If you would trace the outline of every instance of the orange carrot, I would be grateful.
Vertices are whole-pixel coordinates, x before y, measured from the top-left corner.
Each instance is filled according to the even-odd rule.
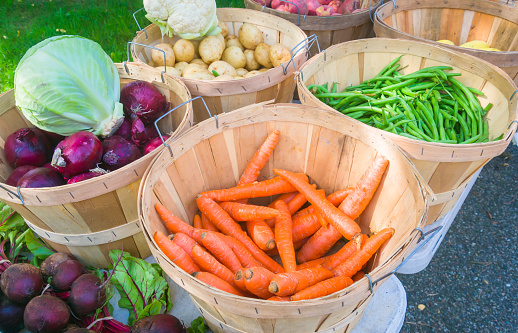
[[[351,277],[355,275],[358,271],[362,269],[363,265],[369,261],[369,260],[384,242],[388,240],[394,234],[395,230],[391,228],[385,228],[380,231],[374,235],[367,239],[360,251],[358,251],[345,261],[334,269],[333,270],[333,274],[336,276],[344,276]]]
[[[240,290],[247,291],[244,281],[244,276],[243,269],[239,269],[239,270],[235,272],[234,277],[234,285],[240,289]]]
[[[193,222],[193,227],[199,229],[203,229],[201,218],[197,213],[194,217]]]
[[[238,185],[249,184],[255,182],[259,176],[260,172],[267,162],[270,156],[279,140],[280,130],[275,130],[269,134],[266,139],[257,151],[249,162],[242,175],[238,184]]]
[[[320,229],[321,225],[317,212],[301,215],[293,219],[293,223],[292,236],[294,242],[301,239],[308,237],[312,235]]]
[[[256,243],[259,248],[265,251],[275,248],[275,237],[273,232],[267,224],[262,220],[256,220],[254,221],[247,221],[246,223],[247,231],[251,238]]]
[[[274,177],[274,178],[259,182],[256,182],[249,184],[242,185],[226,189],[209,191],[201,193],[201,195],[212,199],[219,202],[240,200],[241,199],[245,199],[261,197],[265,197],[273,195],[292,192],[296,191],[296,188],[291,185],[291,184],[280,177]],[[301,178],[303,177],[308,181],[307,175],[302,174],[298,174]],[[210,220],[215,223],[213,219]]]
[[[300,250],[297,254],[297,261],[301,263],[319,258],[326,254],[332,247],[343,235],[335,229],[333,225],[328,225],[327,228],[322,227],[312,236],[309,239]]]
[[[285,296],[273,296],[269,298],[266,300],[273,301],[277,301],[286,302],[291,301],[290,298],[291,297]]]
[[[339,209],[352,219],[356,219],[364,210],[374,195],[380,183],[386,168],[388,165],[388,160],[382,156],[377,156],[373,162],[365,172],[359,182],[356,184],[354,192],[350,195],[340,204]]]
[[[276,169],[273,171],[282,177],[282,178],[287,180],[301,192],[305,195],[310,203],[315,206],[318,211],[347,239],[351,239],[361,232],[361,230],[357,223],[340,210],[330,203],[324,195],[313,188],[306,182],[301,179],[301,177],[294,173],[283,170]]]
[[[197,203],[200,210],[209,217],[216,226],[223,234],[234,237],[234,238],[242,243],[250,252],[254,257],[257,260],[271,271],[277,273],[284,272],[284,269],[271,258],[262,251],[247,235],[241,228],[218,204],[208,197],[202,196],[197,198]]]
[[[305,243],[308,239],[309,238],[305,238],[303,239],[293,243],[294,250],[297,250],[301,248]],[[266,251],[266,253],[270,256],[280,255],[277,248],[274,248],[274,249]]]
[[[360,271],[357,272],[352,278],[353,281],[356,282],[360,280],[365,276],[365,272],[360,270]]]
[[[276,200],[280,200],[283,201],[288,204],[291,200],[293,200],[296,196],[300,194],[299,192],[293,192],[289,193],[286,193],[279,196]],[[265,221],[270,228],[274,228],[275,222],[275,218],[270,218],[272,219],[266,219]],[[273,205],[275,201],[274,201],[268,205],[268,207],[273,208]]]
[[[369,236],[362,234],[360,238],[359,236],[355,241],[351,241],[346,244],[339,250],[335,253],[326,257],[321,266],[329,270],[332,270],[349,258],[361,249],[361,247],[367,240]]]
[[[268,207],[260,206],[245,204],[234,202],[223,202],[219,204],[235,221],[239,221],[262,220],[272,218],[278,215],[278,211],[274,209]]]
[[[217,276],[208,272],[193,272],[192,275],[197,279],[213,287],[232,294],[239,296],[244,296],[243,294],[231,285]]]
[[[234,238],[230,236],[223,235],[223,239],[232,250],[239,260],[243,268],[247,268],[260,266],[263,267],[263,265],[254,258],[254,257],[243,244]]]
[[[289,212],[287,205],[284,201],[276,200],[274,204],[274,208],[279,211],[279,215],[276,217],[275,226],[275,242],[284,267],[287,272],[296,271],[296,265],[295,252],[292,237],[292,224],[291,215]]]
[[[202,244],[208,251],[224,265],[234,273],[238,270],[242,268],[240,262],[237,257],[232,250],[216,233],[212,232],[203,232],[201,235]]]
[[[327,198],[331,204],[335,206],[339,206],[347,196],[354,192],[354,188],[347,188],[335,192],[327,196]],[[310,213],[314,213],[315,212],[315,208],[312,204],[310,206],[306,208],[299,211],[293,215],[293,219],[295,219],[303,215]]]
[[[307,202],[307,198],[302,193],[298,193],[293,199],[288,202],[287,203],[289,212],[292,215],[300,209]],[[325,196],[325,191],[322,189],[320,190]],[[316,188],[316,184],[313,184],[314,188]]]
[[[192,253],[192,248],[196,243],[196,241],[190,237],[182,233],[175,233],[171,241],[183,249],[189,256],[189,257],[193,258]]]
[[[154,205],[157,211],[164,224],[168,230],[175,234],[178,233],[183,233],[187,235],[192,238],[194,238],[192,233],[194,229],[193,227],[174,215],[165,207],[158,203]]]
[[[211,231],[219,232],[219,231],[205,214],[202,213],[201,216],[201,220],[203,228],[203,229]]]
[[[268,299],[274,295],[268,291],[268,287],[271,279],[275,276],[272,272],[266,269],[259,267],[253,267],[245,270],[244,275],[246,289],[252,293],[263,299]]]
[[[154,239],[158,246],[161,251],[174,263],[179,267],[190,274],[196,271],[201,270],[199,268],[193,261],[189,256],[181,247],[177,245],[161,232],[157,231],[154,235]]]
[[[304,300],[313,299],[329,295],[344,289],[351,285],[354,282],[349,277],[343,276],[335,277],[322,281],[299,292],[290,297],[291,301],[297,301]]]
[[[278,296],[287,296],[292,295],[306,288],[319,282],[333,277],[333,273],[325,268],[318,266],[302,270],[277,274],[271,279],[269,286],[269,291]]]
[[[320,258],[305,262],[301,264],[297,265],[297,270],[301,270],[320,265],[329,257],[322,257]]]
[[[192,251],[194,261],[201,269],[203,271],[209,272],[219,277],[224,280],[229,284],[233,285],[233,279],[234,275],[227,267],[222,264],[215,258],[210,254],[204,250],[197,244],[193,246]]]

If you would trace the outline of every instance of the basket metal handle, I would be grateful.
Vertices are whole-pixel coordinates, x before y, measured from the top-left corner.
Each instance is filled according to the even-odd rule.
[[[516,5],[515,4],[515,0],[512,0],[512,6]],[[507,0],[506,4],[508,5],[509,4],[509,0]]]
[[[314,34],[313,34],[303,40],[293,47],[290,51],[290,59],[286,64],[280,64],[283,68],[284,75],[287,75],[287,68],[289,67],[290,63],[292,63],[295,71],[297,71],[297,69],[294,58],[297,52],[298,52],[304,48],[306,48],[306,51],[309,55],[309,51],[312,45],[316,42],[319,53],[321,52],[321,49],[318,40],[318,36]],[[324,50],[324,61],[326,61],[326,50]]]
[[[210,118],[214,117],[216,121],[216,128],[219,128],[219,123],[218,116],[216,115],[212,116],[212,115],[207,105],[202,96],[197,96],[187,101],[180,104],[167,112],[166,113],[155,120],[154,125],[164,146],[167,147],[171,155],[173,158],[173,154],[171,146],[165,142],[163,138],[159,128],[158,127],[158,122],[163,118],[170,114],[182,106],[188,103],[190,103],[197,99],[201,99]]]
[[[0,184],[0,188],[4,189],[10,196],[13,195],[21,201],[22,205],[25,205],[25,203],[20,192],[20,187],[16,187],[17,193],[15,193],[7,188]]]
[[[281,0],[279,1],[289,3],[293,5],[297,8],[298,14],[297,22],[297,26],[300,26],[300,18],[301,16],[299,7],[294,3],[286,0]],[[266,0],[264,2],[263,8],[263,12],[266,12]],[[304,24],[307,14],[304,14],[303,17],[303,21],[302,21]]]
[[[161,49],[149,45],[133,42],[131,41],[127,43],[127,60],[123,62],[124,67],[127,74],[129,74],[129,71],[126,64],[130,59],[130,44],[137,45],[154,49],[162,52],[163,53],[164,61],[164,71],[161,72],[161,77],[162,83],[166,83],[165,82],[163,75],[167,72],[166,55],[165,51]]]
[[[133,17],[139,29],[139,31],[144,31],[146,39],[148,39],[147,31],[145,29],[141,28],[141,27],[136,17],[136,14],[141,11],[144,10],[144,7],[143,7],[139,9],[133,13]]]
[[[432,229],[425,233],[424,233],[422,229],[418,227],[411,232],[418,231],[421,233],[421,236],[417,243],[417,244],[422,243],[416,247],[394,270],[384,275],[378,279],[373,282],[369,274],[364,274],[368,278],[369,284],[369,288],[372,294],[373,292],[373,286],[382,280],[394,274],[411,258],[426,244],[439,233],[439,232],[443,227],[442,225]],[[432,233],[432,235],[423,241],[424,237]]]

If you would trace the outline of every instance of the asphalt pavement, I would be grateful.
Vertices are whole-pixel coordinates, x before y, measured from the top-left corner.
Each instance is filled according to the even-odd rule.
[[[409,333],[414,332],[518,332],[518,147],[511,144],[504,153],[490,161],[483,169],[441,245],[428,267],[419,273],[411,275],[397,274],[407,293],[407,311],[404,325],[401,332]]]

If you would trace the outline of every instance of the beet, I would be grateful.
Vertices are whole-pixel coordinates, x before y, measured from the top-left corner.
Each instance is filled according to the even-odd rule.
[[[158,137],[151,140],[144,146],[143,150],[143,154],[145,155],[149,153],[158,147],[162,145],[163,145],[162,138],[165,142],[169,137],[168,135],[165,135],[161,137],[163,138]]]
[[[86,131],[80,131],[66,138],[57,145],[54,151],[51,164],[58,169],[58,170],[65,178],[69,178],[95,168],[100,161],[102,156],[102,142],[93,134]]]
[[[151,123],[162,115],[168,106],[167,100],[153,84],[145,81],[134,81],[122,87],[120,94],[120,101],[123,105],[124,113],[132,119],[139,118],[146,124]]]
[[[125,117],[124,120],[119,128],[114,134],[122,137],[126,139],[127,140],[131,140],[131,136],[132,120],[130,117]]]
[[[20,331],[23,327],[23,317],[24,313],[25,305],[15,303],[8,299],[5,295],[1,294],[0,297],[0,332],[7,333],[15,333]]]
[[[42,273],[46,280],[49,276],[54,276],[56,273],[57,267],[63,262],[69,260],[75,260],[74,256],[70,254],[61,252],[57,252],[48,257],[44,260],[40,266],[41,273]]]
[[[5,182],[5,184],[12,186],[17,186],[17,184],[20,178],[30,171],[37,168],[36,166],[26,165],[25,166],[21,166],[16,168],[12,171],[8,177]]]
[[[50,155],[51,149],[50,143],[43,132],[36,128],[22,128],[9,135],[5,140],[4,151],[7,162],[14,168],[25,165],[41,166],[47,161]]]
[[[89,329],[83,328],[75,328],[68,330],[63,333],[97,333],[94,331]]]
[[[56,297],[48,295],[42,295],[36,297],[29,302],[26,307],[24,313],[24,323],[28,331],[32,333],[56,333],[61,331],[66,328],[70,319],[70,310],[66,303],[60,299]]]
[[[58,265],[50,283],[52,287],[59,291],[66,291],[70,290],[71,286],[76,279],[80,276],[86,273],[85,267],[78,261],[74,260],[67,260]]]
[[[178,318],[168,314],[160,314],[146,317],[139,320],[130,328],[130,333],[185,333],[186,330]]]
[[[132,135],[131,139],[138,147],[145,145],[149,141],[154,138],[158,137],[159,135],[154,125],[155,124],[151,124],[145,125],[141,119],[137,118],[132,122],[132,131],[131,129]]]
[[[140,158],[143,155],[137,145],[132,142],[127,140],[120,136],[114,135],[109,138],[104,140],[102,144],[103,148],[103,156],[102,158],[103,164],[108,170],[112,171],[120,168]]]
[[[62,175],[57,171],[49,168],[43,167],[38,167],[28,172],[19,179],[17,186],[24,188],[33,188],[52,187],[56,186],[65,185],[66,182]]]
[[[40,269],[32,265],[24,263],[15,264],[6,269],[0,278],[0,287],[2,291],[11,301],[22,304],[26,304],[33,298],[41,292],[43,285],[43,281]]]
[[[84,274],[75,280],[71,287],[71,289],[68,301],[74,314],[79,317],[83,317],[101,307],[106,302],[106,282],[104,283],[96,276],[92,274]]]

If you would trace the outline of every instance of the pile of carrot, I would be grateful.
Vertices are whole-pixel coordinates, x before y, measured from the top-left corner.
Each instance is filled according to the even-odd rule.
[[[259,298],[275,301],[295,301],[318,298],[340,291],[366,275],[363,269],[374,254],[394,233],[394,229],[386,228],[369,237],[361,232],[359,225],[354,221],[365,209],[376,191],[389,161],[382,156],[376,157],[354,188],[347,188],[326,196],[324,191],[309,183],[308,177],[304,174],[275,169],[276,177],[258,183],[257,178],[273,151],[279,139],[280,132],[276,130],[269,135],[248,164],[237,186],[231,188],[202,192],[196,200],[200,213],[194,217],[192,226],[171,213],[167,208],[160,204],[154,205],[165,226],[172,234],[168,237],[158,230],[154,235],[155,243],[171,261],[197,279],[223,291],[240,296]],[[249,204],[248,199],[279,195],[268,207]],[[343,236],[348,242],[334,254],[326,255]]]

